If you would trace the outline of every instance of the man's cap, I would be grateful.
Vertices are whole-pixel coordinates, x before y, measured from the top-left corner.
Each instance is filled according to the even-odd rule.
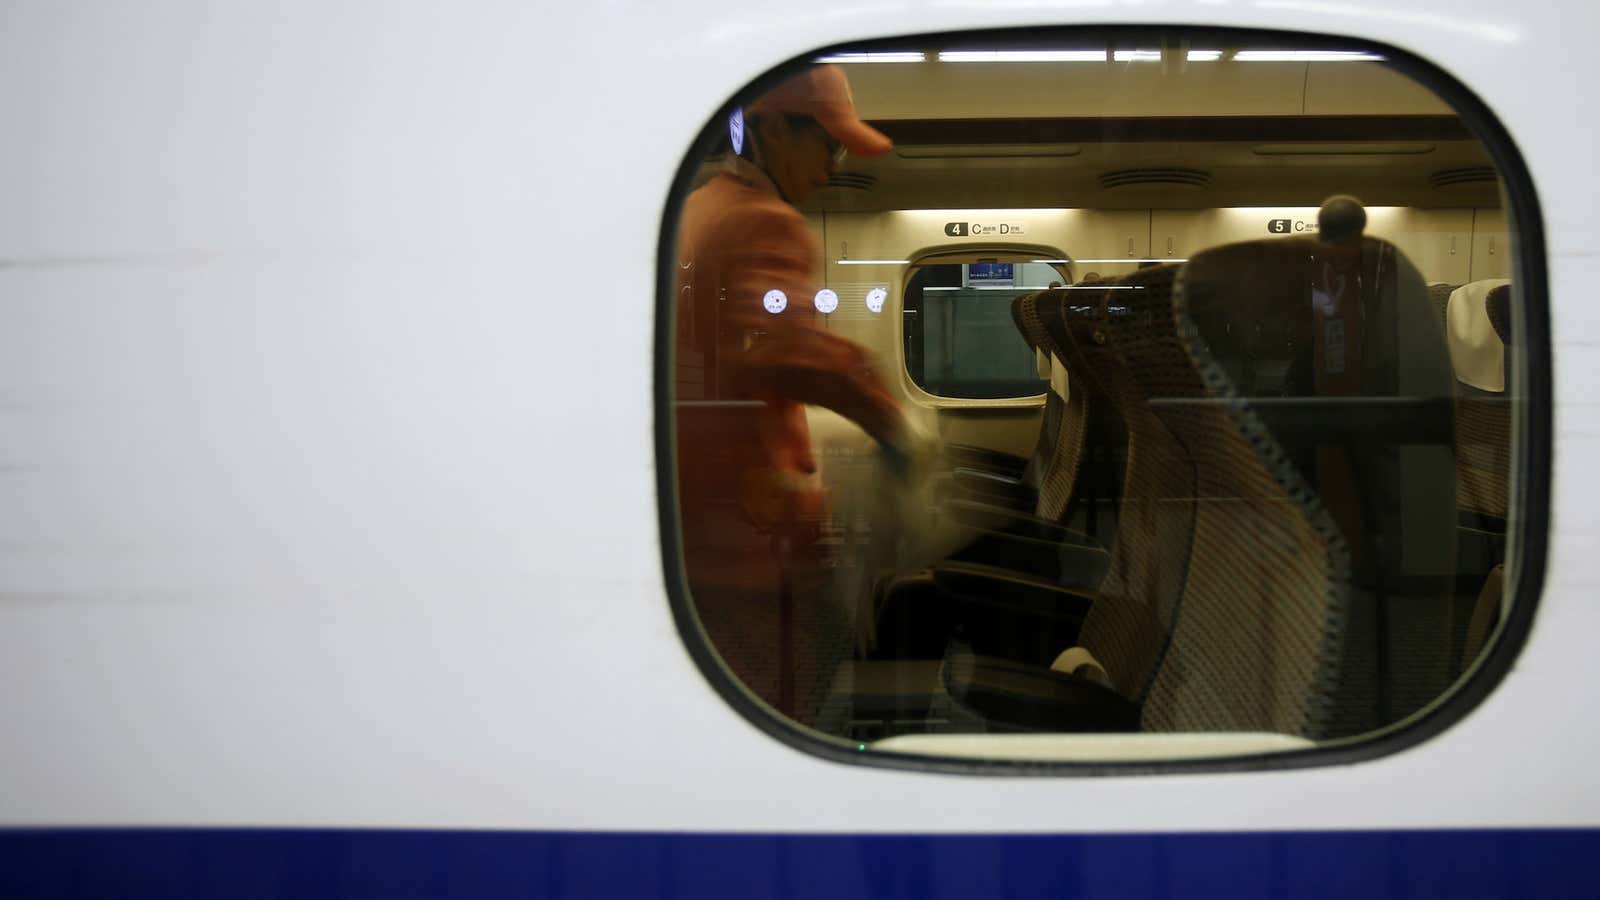
[[[771,113],[808,116],[813,118],[835,139],[852,153],[862,156],[878,156],[892,149],[892,141],[885,135],[863,122],[856,114],[848,83],[843,71],[834,65],[816,65],[777,86],[752,103],[747,110],[752,114]]]

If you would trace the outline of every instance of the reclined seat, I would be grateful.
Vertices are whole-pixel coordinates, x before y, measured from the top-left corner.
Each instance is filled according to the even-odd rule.
[[[1436,310],[1441,326],[1445,326],[1447,322],[1447,308],[1450,295],[1461,286],[1460,285],[1438,282],[1428,284],[1427,288],[1431,302]]]
[[[1499,615],[1502,600],[1510,481],[1511,431],[1510,284],[1506,279],[1472,282],[1452,292],[1447,301],[1446,327],[1456,384],[1457,503],[1460,521],[1461,582],[1458,586],[1462,624],[1459,669],[1465,669],[1478,655]]]
[[[1181,559],[1181,583],[1170,610],[1107,590],[1096,599],[1076,654],[1062,654],[1065,672],[976,656],[950,658],[944,674],[951,696],[995,730],[1270,731],[1315,739],[1360,733],[1404,716],[1435,696],[1448,684],[1450,606],[1446,587],[1453,570],[1452,408],[1442,333],[1416,270],[1390,244],[1359,236],[1360,209],[1347,200],[1324,208],[1322,239],[1282,238],[1206,250],[1184,264],[1171,296],[1153,289],[1124,291],[1122,324],[1106,328],[1105,341],[1193,465],[1192,541],[1169,547]],[[1131,653],[1106,637],[1110,633],[1157,637],[1161,644]],[[1100,617],[1125,616],[1135,627],[1090,626]],[[1148,679],[1125,661],[1154,658]],[[1119,530],[1119,547],[1134,535],[1126,514]],[[1145,611],[1155,612],[1156,626],[1136,627]],[[1161,613],[1171,615],[1170,637],[1162,638]]]
[[[1489,526],[1503,532],[1509,494],[1510,414],[1506,357],[1510,329],[1508,309],[1510,281],[1498,279],[1469,283],[1452,292],[1448,302],[1448,333],[1450,354],[1457,388],[1458,507],[1465,513],[1489,518]]]
[[[1041,478],[1050,467],[1058,446],[1057,435],[1063,424],[1066,403],[1058,393],[1047,389],[1039,433],[1032,453],[1026,460],[988,449],[964,445],[945,445],[945,457],[949,464],[948,483],[940,486],[938,496],[1002,506],[1009,509],[1031,510],[1037,502]],[[1023,338],[1038,360],[1041,377],[1048,377],[1050,364],[1046,333],[1035,306],[1038,294],[1020,295],[1011,302],[1011,316]]]
[[[1048,375],[1046,411],[1030,476],[1033,481],[1025,503],[1006,503],[979,496],[948,496],[939,513],[980,533],[979,540],[955,558],[1008,568],[1056,581],[1063,573],[1058,563],[1059,545],[1098,547],[1095,537],[1066,526],[1074,501],[1078,499],[1086,439],[1104,412],[1101,402],[1080,387],[1074,389],[1063,359],[1065,353],[1057,333],[1064,291],[1048,290],[1020,297],[1014,305],[1020,325],[1041,356],[1041,372]],[[1079,572],[1072,584],[1087,585],[1086,572]]]
[[[1393,245],[1358,235],[1365,215],[1352,200],[1326,206],[1320,240],[1269,241],[1220,250],[1190,263],[1183,278],[1190,318],[1241,397],[1247,398],[1304,479],[1314,488],[1349,550],[1351,567],[1339,678],[1339,708],[1325,735],[1361,733],[1404,718],[1439,696],[1453,679],[1456,562],[1453,381],[1442,328],[1421,275]]]
[[[905,580],[886,596],[880,610],[879,635],[915,635],[885,648],[888,653],[927,658],[942,657],[949,639],[957,633],[977,651],[1027,665],[1048,666],[1067,643],[1101,634],[1129,688],[1137,692],[1155,662],[1149,648],[1161,646],[1182,575],[1183,549],[1192,516],[1193,477],[1184,451],[1152,413],[1142,395],[1126,376],[1114,345],[1102,346],[1106,329],[1115,334],[1131,321],[1109,297],[1119,297],[1124,286],[1108,285],[1104,291],[1052,290],[1037,296],[1037,308],[1049,334],[1051,351],[1073,373],[1067,419],[1077,427],[1062,436],[1053,472],[1047,474],[1038,511],[1057,523],[1069,516],[1086,432],[1104,441],[1114,463],[1128,466],[1102,494],[1115,500],[1108,508],[1138,507],[1117,517],[1118,530],[1109,553],[1098,553],[1081,538],[1035,534],[1047,551],[1082,566],[1087,558],[1098,563],[1091,581],[1063,572],[1056,577],[999,570],[966,557],[935,568],[919,581]],[[1130,275],[1126,290],[1169,290],[1177,267],[1165,266]],[[1119,600],[1107,608],[1098,604],[1103,596]]]

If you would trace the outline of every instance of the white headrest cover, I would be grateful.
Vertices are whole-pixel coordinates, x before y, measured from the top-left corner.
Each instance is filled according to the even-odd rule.
[[[1041,348],[1035,347],[1036,361],[1036,369],[1037,373],[1040,378],[1049,378],[1051,373],[1050,362],[1050,356]]]
[[[1486,279],[1464,285],[1451,293],[1446,306],[1446,326],[1449,351],[1456,378],[1463,383],[1484,391],[1503,392],[1505,388],[1504,365],[1504,345],[1488,318],[1485,301],[1491,289],[1510,283],[1508,279]]]

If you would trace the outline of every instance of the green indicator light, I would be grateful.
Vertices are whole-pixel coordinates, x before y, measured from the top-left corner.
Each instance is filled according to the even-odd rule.
[[[867,747],[864,743],[857,746],[858,751],[865,751]]]

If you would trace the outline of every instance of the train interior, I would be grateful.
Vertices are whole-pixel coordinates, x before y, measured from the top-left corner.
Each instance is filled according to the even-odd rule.
[[[804,408],[822,485],[816,548],[800,549],[748,525],[750,497],[715,474],[730,463],[707,422],[760,403],[719,388],[711,359],[680,349],[671,370],[678,492],[711,494],[680,517],[681,583],[704,639],[739,690],[785,720],[858,751],[1027,760],[1119,760],[1266,753],[1358,739],[1420,716],[1473,668],[1505,610],[1517,369],[1514,230],[1491,153],[1446,100],[1374,51],[1167,35],[991,47],[933,42],[840,52],[824,59],[847,74],[858,115],[895,142],[882,156],[848,156],[799,208],[818,247],[815,302],[791,302],[782,314],[863,347],[918,433],[913,454],[890,453],[846,416],[817,404]],[[696,186],[724,171],[726,148],[705,158]]]

